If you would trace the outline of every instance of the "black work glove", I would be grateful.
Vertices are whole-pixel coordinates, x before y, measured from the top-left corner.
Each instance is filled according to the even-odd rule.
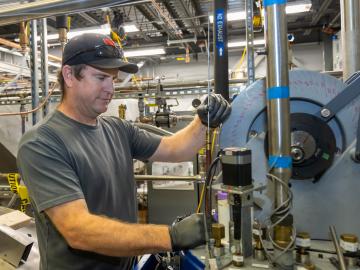
[[[209,113],[209,125],[211,128],[215,128],[225,121],[230,114],[231,110],[231,105],[227,102],[225,98],[218,94],[211,93],[202,103],[198,108],[197,111],[199,117],[202,123],[206,126],[208,126],[208,111]]]
[[[175,221],[171,226],[169,230],[171,241],[173,251],[188,250],[204,244],[206,241],[205,236],[204,219],[204,215],[201,213],[197,214],[193,214],[179,221]]]

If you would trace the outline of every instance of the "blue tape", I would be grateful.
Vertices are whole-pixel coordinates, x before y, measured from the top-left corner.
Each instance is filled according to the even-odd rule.
[[[269,156],[269,158],[268,162],[269,168],[291,168],[292,166],[292,158],[289,156]]]
[[[287,86],[281,86],[279,87],[272,87],[267,89],[267,97],[269,100],[274,99],[289,98],[289,87]]]
[[[287,2],[287,0],[264,0],[263,4],[265,8],[266,7],[274,4],[286,4]]]

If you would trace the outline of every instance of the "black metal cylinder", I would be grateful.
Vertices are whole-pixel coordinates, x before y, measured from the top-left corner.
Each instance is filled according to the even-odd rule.
[[[56,17],[56,27],[57,29],[62,28],[66,28],[67,30],[68,26],[68,16],[66,15],[61,15]]]
[[[228,40],[227,33],[227,0],[214,0],[214,12],[213,31],[214,35],[213,36],[214,40],[213,44],[214,60],[215,60],[214,67],[214,75],[215,93],[221,94],[225,99],[229,100],[229,88],[228,65],[228,49],[227,44]]]
[[[252,184],[251,159],[251,150],[246,148],[230,147],[231,148],[226,148],[222,150],[221,155],[221,159],[223,178],[223,183],[224,185],[245,187]]]

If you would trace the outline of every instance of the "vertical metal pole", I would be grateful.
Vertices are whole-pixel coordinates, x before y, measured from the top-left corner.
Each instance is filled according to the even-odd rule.
[[[352,74],[360,69],[360,50],[359,46],[360,42],[360,0],[341,0],[341,35],[343,55],[343,81],[347,80]]]
[[[246,0],[246,39],[247,61],[247,65],[248,81],[248,85],[252,84],[255,80],[255,74],[254,53],[254,42],[253,21],[253,0]]]
[[[221,94],[225,98],[229,101],[229,84],[228,69],[228,65],[227,28],[227,0],[214,0],[214,21],[213,25],[214,41],[214,77],[215,93]]]
[[[264,4],[266,15],[266,27],[265,36],[267,51],[267,107],[269,140],[269,163],[270,173],[282,180],[287,185],[291,176],[291,168],[292,160],[290,154],[290,117],[289,94],[288,54],[287,23],[285,9],[287,0],[264,0]],[[292,226],[293,222],[291,214],[286,219],[279,223],[274,229],[274,234],[275,242],[281,247],[286,248],[291,241]],[[287,193],[283,185],[276,181],[275,184],[275,209],[283,205],[288,198]],[[287,267],[292,269],[293,263],[292,253],[291,251],[284,254],[278,258],[278,262]],[[275,213],[272,219],[274,223],[281,217]],[[275,247],[275,254],[279,252]]]
[[[322,35],[323,45],[323,49],[324,67],[324,71],[332,71],[333,69],[333,43],[332,36],[324,33]]]
[[[32,109],[36,108],[39,103],[39,90],[38,71],[37,50],[37,21],[33,19],[30,23],[31,30],[30,39],[30,58],[31,80],[31,85],[32,105]],[[34,126],[37,123],[38,119],[38,112],[33,112],[32,115],[32,122]]]
[[[42,99],[45,99],[48,94],[49,89],[48,70],[48,58],[47,27],[47,20],[48,19],[45,18],[41,19],[41,70],[41,74],[42,82],[41,86],[42,92]],[[43,117],[45,117],[48,113],[48,103],[46,103],[43,108]]]

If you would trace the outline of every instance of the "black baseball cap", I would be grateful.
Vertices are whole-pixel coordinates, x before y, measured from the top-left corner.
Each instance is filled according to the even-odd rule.
[[[95,33],[84,33],[69,40],[64,49],[62,62],[62,66],[67,65],[87,64],[95,68],[108,69],[118,68],[121,71],[128,73],[136,73],[139,67],[135,64],[123,61],[123,53],[122,51],[109,36]]]

